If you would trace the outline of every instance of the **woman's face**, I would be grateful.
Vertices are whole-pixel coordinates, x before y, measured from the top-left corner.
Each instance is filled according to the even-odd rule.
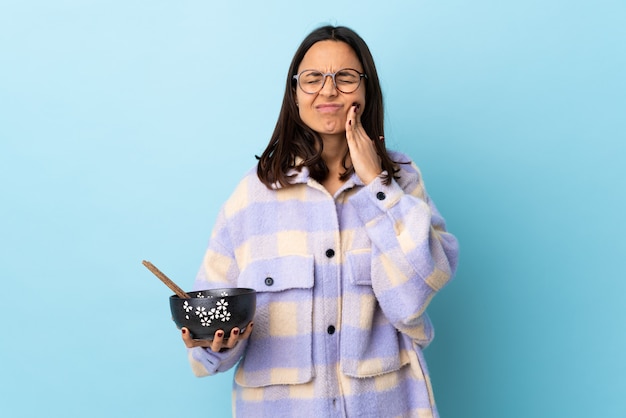
[[[323,137],[339,135],[345,136],[345,128],[348,112],[353,104],[360,104],[360,114],[365,107],[365,85],[363,81],[354,92],[346,94],[341,92],[335,88],[331,77],[326,77],[323,87],[318,93],[310,94],[305,93],[300,87],[296,85],[296,98],[300,117],[305,124]],[[342,69],[350,68],[362,73],[363,68],[354,51],[348,44],[338,41],[327,40],[317,42],[308,50],[298,68],[298,75],[304,70],[316,70],[322,73],[333,73]]]

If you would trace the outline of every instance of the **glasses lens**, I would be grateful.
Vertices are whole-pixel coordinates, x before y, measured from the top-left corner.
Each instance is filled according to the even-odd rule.
[[[335,80],[336,86],[341,92],[346,93],[351,93],[355,91],[359,86],[361,77],[359,73],[355,70],[349,69],[345,69],[337,72],[335,76]]]
[[[309,93],[316,93],[320,90],[322,86],[324,81],[324,77],[322,73],[318,71],[310,70],[301,73],[298,80],[301,88],[304,92]]]
[[[351,69],[343,69],[335,73],[334,76],[335,87],[340,91],[344,93],[351,93],[357,90],[361,81],[361,76],[358,71]],[[319,92],[325,83],[326,77],[333,74],[324,74],[315,70],[307,70],[298,75],[298,82],[302,90],[307,93],[312,94]]]

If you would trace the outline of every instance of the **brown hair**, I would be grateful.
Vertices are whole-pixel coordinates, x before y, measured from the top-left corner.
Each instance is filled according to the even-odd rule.
[[[286,86],[282,105],[276,125],[268,145],[258,160],[257,173],[260,180],[269,188],[276,182],[285,187],[290,185],[287,171],[292,168],[299,170],[303,167],[308,167],[311,177],[320,182],[328,177],[328,169],[321,155],[323,144],[321,137],[301,120],[296,104],[295,95],[296,82],[293,78],[301,62],[311,46],[320,41],[331,40],[344,42],[353,49],[363,67],[363,72],[368,76],[362,80],[366,83],[365,105],[361,118],[362,126],[369,137],[373,139],[382,167],[388,174],[384,180],[385,185],[391,182],[390,174],[395,174],[398,170],[395,163],[388,156],[384,142],[378,139],[384,136],[384,116],[382,92],[373,58],[367,45],[359,35],[347,27],[323,26],[313,31],[302,41],[293,58],[287,74]],[[342,181],[346,179],[355,171],[352,166],[347,166],[347,152],[343,160],[345,170],[341,176]],[[301,162],[296,166],[296,157],[302,158]]]

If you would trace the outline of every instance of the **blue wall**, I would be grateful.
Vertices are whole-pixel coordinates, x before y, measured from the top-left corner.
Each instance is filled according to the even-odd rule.
[[[231,373],[200,380],[192,376],[166,301],[171,292],[141,265],[143,258],[152,261],[179,284],[191,285],[220,205],[266,143],[277,117],[287,66],[301,38],[321,23],[351,25],[368,41],[378,65],[386,100],[388,145],[411,154],[422,168],[429,190],[463,247],[458,277],[430,305],[438,336],[426,352],[442,417],[518,418],[537,417],[626,417],[625,253],[626,7],[624,1],[453,1],[298,3],[291,1],[270,2],[146,1],[42,1],[4,0],[0,5],[0,275],[3,299],[0,305],[0,415],[14,417],[149,417],[185,416],[200,409],[202,416],[229,417]]]

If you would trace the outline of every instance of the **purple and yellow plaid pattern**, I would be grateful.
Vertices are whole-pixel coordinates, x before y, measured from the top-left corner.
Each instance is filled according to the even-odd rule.
[[[237,417],[438,417],[422,351],[433,339],[433,328],[425,310],[433,296],[454,276],[459,248],[456,238],[446,231],[445,222],[426,193],[419,169],[412,163],[400,165],[400,179],[386,186],[378,179],[366,186],[355,175],[333,197],[303,169],[300,173],[294,172],[293,187],[268,189],[256,178],[256,169],[251,170],[242,180],[219,214],[194,288],[249,287],[258,291],[254,330],[249,340],[240,343],[233,349],[219,354],[199,347],[188,351],[192,369],[197,376],[204,376],[227,370],[236,365],[232,408]],[[410,161],[404,154],[390,153],[395,161]]]

